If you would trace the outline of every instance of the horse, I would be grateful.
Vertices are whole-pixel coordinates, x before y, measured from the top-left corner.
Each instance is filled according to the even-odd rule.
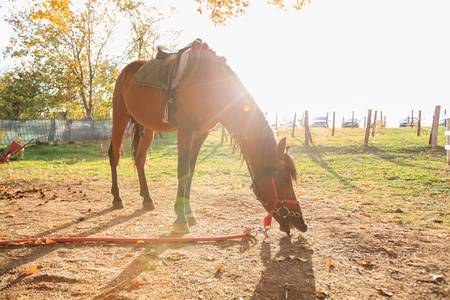
[[[176,107],[174,115],[176,122],[163,122],[165,107],[163,90],[157,87],[138,85],[134,80],[136,72],[147,61],[135,61],[125,66],[117,78],[113,95],[113,122],[111,143],[108,152],[110,160],[112,183],[113,207],[119,209],[125,207],[118,188],[117,170],[121,141],[127,124],[131,119],[136,125],[133,140],[133,154],[140,184],[140,194],[143,198],[143,209],[154,210],[155,206],[149,192],[144,169],[148,151],[154,139],[154,132],[177,132],[178,165],[177,170],[178,186],[174,209],[177,218],[173,223],[173,233],[183,234],[190,232],[189,227],[197,223],[191,207],[190,194],[192,181],[199,152],[210,131],[219,123],[225,127],[239,147],[243,158],[246,162],[252,181],[251,187],[254,193],[268,214],[264,221],[264,226],[270,226],[272,215],[279,224],[280,230],[290,235],[290,229],[294,227],[303,232],[307,230],[300,205],[293,188],[293,182],[297,181],[297,172],[294,161],[284,138],[277,143],[272,129],[255,101],[238,77],[227,64],[225,58],[218,55],[204,42],[201,47],[194,47],[190,50],[199,57],[196,71],[186,86],[174,92]]]

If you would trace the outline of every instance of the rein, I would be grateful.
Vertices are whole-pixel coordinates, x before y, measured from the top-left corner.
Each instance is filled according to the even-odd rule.
[[[290,217],[294,217],[301,218],[301,213],[292,211],[284,205],[285,203],[290,204],[300,204],[298,200],[289,200],[283,199],[278,191],[278,187],[276,178],[278,174],[275,171],[271,176],[272,187],[274,192],[275,200],[273,204],[268,203],[264,198],[264,195],[260,194],[259,190],[257,187],[255,179],[251,171],[250,165],[245,157],[244,157],[252,182],[252,186],[254,189],[257,199],[265,206],[271,208],[269,213],[263,220],[264,231],[271,226],[272,222],[273,212],[277,213],[281,218],[285,219],[288,224],[290,221]],[[280,203],[280,208],[277,207],[278,203]]]

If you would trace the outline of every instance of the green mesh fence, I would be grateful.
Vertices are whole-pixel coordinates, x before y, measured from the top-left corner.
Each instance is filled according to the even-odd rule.
[[[34,138],[33,143],[56,142],[65,142],[86,140],[111,138],[112,126],[112,120],[62,120],[52,119],[38,120],[0,119],[0,131],[4,131],[0,138],[4,136],[3,140],[0,139],[0,145],[8,145],[18,137],[22,139],[23,145]]]

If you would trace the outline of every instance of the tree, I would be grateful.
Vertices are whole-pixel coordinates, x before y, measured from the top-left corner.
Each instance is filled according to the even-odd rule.
[[[73,116],[83,115],[87,120],[108,115],[111,108],[112,92],[118,72],[119,58],[111,55],[108,48],[114,40],[119,22],[128,16],[132,16],[130,25],[124,24],[130,27],[132,34],[144,42],[136,43],[121,58],[126,59],[133,57],[150,58],[153,53],[147,50],[151,36],[154,43],[160,36],[152,27],[160,20],[152,18],[149,14],[157,11],[153,9],[146,9],[144,1],[134,0],[87,0],[82,4],[76,1],[66,0],[42,0],[32,2],[25,8],[15,11],[7,20],[12,26],[15,34],[11,39],[11,43],[5,54],[15,58],[20,58],[29,69],[42,73],[43,82],[40,91],[53,96],[53,108],[59,107],[70,111]]]
[[[198,12],[203,13],[204,11],[208,14],[210,18],[215,24],[224,25],[228,19],[238,17],[245,14],[247,8],[250,4],[250,0],[196,0],[199,4]],[[311,0],[267,0],[268,3],[277,7],[281,9],[285,9],[289,6],[297,10],[301,10],[306,4],[311,2]],[[256,1],[261,1],[259,0],[253,0]]]
[[[130,34],[129,43],[123,54],[124,58],[136,58],[139,60],[148,60],[155,57],[157,51],[156,46],[161,37],[161,32],[162,32],[158,26],[161,21],[168,18],[161,13],[159,13],[157,7],[147,7],[143,1],[125,1],[122,3],[118,3],[121,12],[122,12],[128,17],[130,24]],[[170,48],[174,48],[178,45],[178,41],[181,31],[173,31],[168,39],[168,40],[172,44],[167,46]],[[143,12],[152,11],[156,12],[154,17]],[[172,6],[171,13],[175,10]]]

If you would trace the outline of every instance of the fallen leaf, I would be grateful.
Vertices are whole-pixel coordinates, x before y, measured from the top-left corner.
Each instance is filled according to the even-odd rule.
[[[300,258],[296,258],[300,261],[303,262],[307,262],[308,260],[302,257],[298,257]]]
[[[388,290],[387,288],[383,288],[378,286],[375,286],[375,289],[379,291],[379,293],[385,296],[392,297],[393,293]]]
[[[332,262],[330,258],[329,258],[325,261],[327,261],[329,267],[334,267],[334,263]]]
[[[138,244],[144,244],[146,243],[142,240],[138,240],[137,243]]]
[[[315,291],[316,296],[317,298],[322,299],[326,298],[328,296],[328,292],[324,290],[320,287],[317,287]]]
[[[295,255],[289,255],[289,257],[292,261],[293,260],[295,259]]]
[[[134,286],[140,286],[146,284],[146,282],[138,279],[137,278],[133,278],[131,281],[131,284]]]
[[[374,266],[377,264],[373,262],[372,262],[369,260],[365,260],[363,261],[358,261],[358,263],[364,266]]]
[[[214,256],[208,256],[207,255],[206,260],[211,261],[215,260],[218,258]]]
[[[391,253],[393,252],[393,249],[389,248],[385,246],[382,247],[386,252]]]
[[[38,245],[45,244],[39,239],[37,239],[34,243],[34,244]]]
[[[51,244],[56,243],[56,242],[48,238],[47,238],[45,242],[45,244]]]
[[[444,275],[442,274],[429,274],[432,276],[433,280],[437,281],[441,281],[444,280]]]
[[[369,218],[370,214],[366,212],[361,212],[361,215],[364,216],[368,216]]]
[[[149,262],[149,267],[151,270],[155,270],[158,266],[158,262],[154,261],[150,261],[152,262]]]
[[[37,266],[35,265],[30,266],[28,269],[26,269],[22,270],[22,273],[28,275],[35,273],[37,270]]]
[[[359,229],[365,229],[365,226],[360,224],[359,227]]]
[[[283,261],[287,258],[283,256],[282,256],[278,256],[274,258],[274,261]]]
[[[446,238],[446,234],[441,233],[437,233],[436,236],[439,238]]]
[[[133,253],[125,253],[124,256],[127,257],[133,257],[136,255]]]
[[[219,272],[223,272],[224,270],[224,266],[220,264],[219,263],[216,267],[217,271]]]

